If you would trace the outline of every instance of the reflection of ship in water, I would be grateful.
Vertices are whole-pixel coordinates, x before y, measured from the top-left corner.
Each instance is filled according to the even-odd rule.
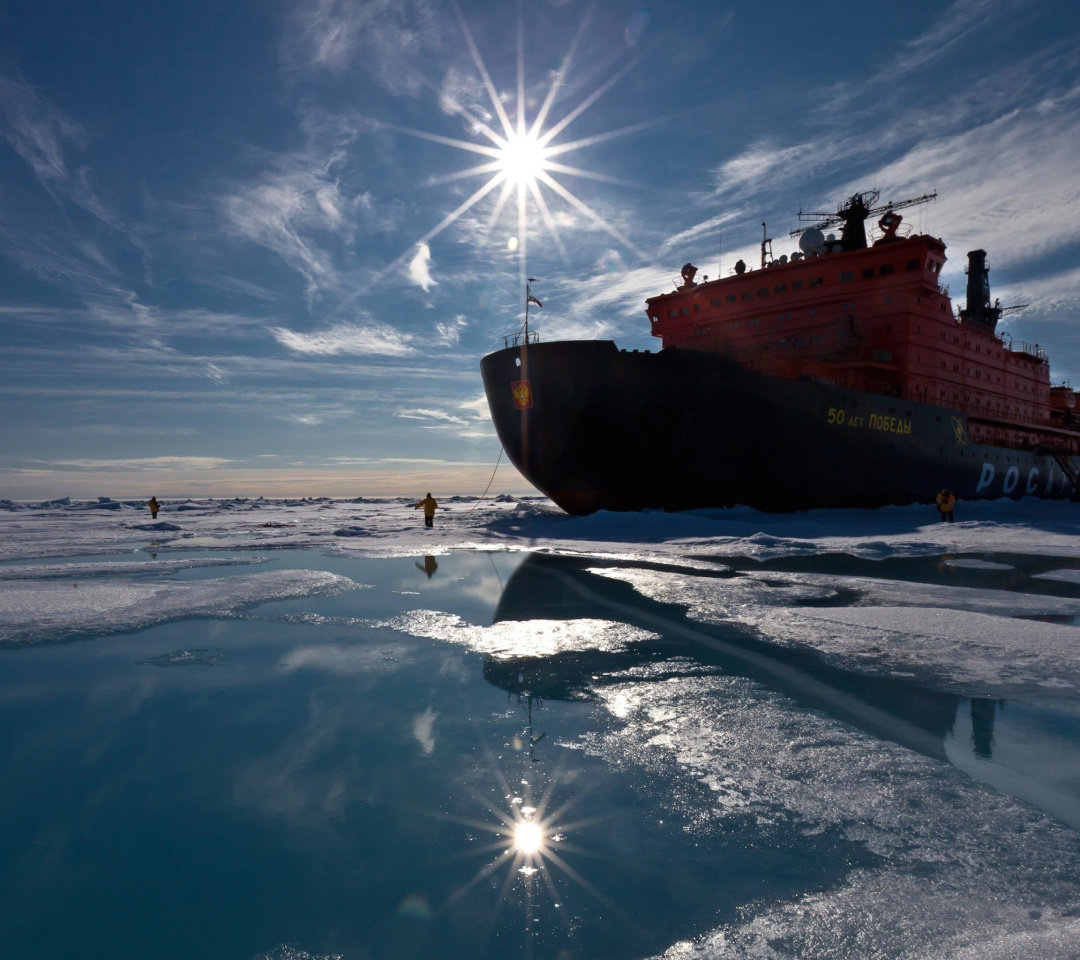
[[[656,663],[660,672],[649,672],[650,679],[663,678],[665,667],[675,676],[701,667],[745,677],[872,734],[940,759],[945,759],[945,741],[953,731],[960,706],[968,699],[901,680],[863,675],[825,663],[815,652],[782,648],[755,638],[750,631],[736,624],[705,624],[689,619],[683,606],[649,600],[624,582],[588,573],[588,568],[602,565],[599,560],[533,554],[523,562],[506,584],[495,614],[495,621],[602,619],[625,623],[657,635],[616,651],[583,648],[544,657],[486,658],[483,675],[492,684],[520,697],[561,700],[587,698],[591,689],[607,684],[633,682],[627,670]],[[987,699],[970,700],[974,753],[983,759],[991,756],[995,714],[1004,702]],[[739,574],[719,572],[699,574],[722,580]]]

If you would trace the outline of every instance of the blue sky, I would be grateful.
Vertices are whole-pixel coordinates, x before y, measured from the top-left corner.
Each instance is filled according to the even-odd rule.
[[[544,305],[533,318],[542,338],[601,337],[648,349],[644,299],[667,288],[687,259],[715,277],[721,245],[725,275],[739,256],[755,263],[762,219],[782,254],[798,209],[830,209],[853,191],[875,187],[893,199],[938,190],[938,201],[907,212],[910,223],[947,241],[951,259],[944,277],[962,302],[965,252],[988,249],[995,296],[1032,305],[1004,322],[1012,335],[1048,347],[1054,380],[1080,377],[1080,8],[1074,3],[989,0],[740,4],[555,0],[444,3],[433,0],[317,0],[151,5],[123,0],[4,0],[0,9],[0,497],[231,495],[411,495],[481,492],[500,453],[483,396],[477,361],[520,327],[526,274]],[[519,217],[517,168],[498,157],[503,111],[513,132],[520,114],[563,148]],[[504,464],[495,491],[529,492],[526,482]]]

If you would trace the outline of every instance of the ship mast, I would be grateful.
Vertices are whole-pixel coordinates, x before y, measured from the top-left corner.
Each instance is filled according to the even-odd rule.
[[[525,345],[527,345],[529,341],[528,319],[530,302],[535,302],[539,304],[539,301],[532,297],[530,289],[532,282],[537,282],[535,278],[529,277],[527,280],[525,309],[524,332]]]

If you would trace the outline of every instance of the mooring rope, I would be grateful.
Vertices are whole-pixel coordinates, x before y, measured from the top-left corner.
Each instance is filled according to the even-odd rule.
[[[500,446],[500,450],[495,467],[484,492],[481,497],[465,515],[469,515],[485,499],[501,461],[501,457],[504,449]]]

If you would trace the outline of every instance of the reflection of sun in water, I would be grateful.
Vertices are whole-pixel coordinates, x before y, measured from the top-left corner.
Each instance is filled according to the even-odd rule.
[[[644,129],[645,123],[561,143],[554,143],[560,134],[616,84],[637,61],[633,59],[553,125],[548,122],[584,30],[576,35],[531,124],[527,123],[524,60],[525,47],[522,23],[518,23],[516,117],[512,120],[482,58],[463,16],[457,11],[461,30],[498,122],[488,123],[473,110],[445,96],[441,105],[467,122],[470,130],[488,142],[463,140],[374,120],[373,126],[477,154],[486,161],[453,173],[431,178],[428,182],[434,185],[485,175],[489,179],[379,274],[384,277],[414,255],[417,247],[426,244],[491,193],[495,199],[486,225],[489,232],[495,227],[512,197],[517,210],[517,233],[505,244],[510,253],[517,253],[520,277],[525,280],[529,206],[538,212],[559,254],[568,259],[559,231],[560,221],[564,227],[567,219],[553,214],[548,202],[552,194],[641,258],[645,257],[634,244],[556,178],[556,174],[615,184],[624,182],[555,160],[582,148]]]
[[[506,806],[496,803],[481,793],[473,792],[473,798],[498,819],[495,823],[444,813],[439,818],[461,823],[478,832],[487,833],[493,840],[471,850],[468,856],[480,855],[487,861],[439,907],[439,912],[464,897],[487,880],[500,889],[491,916],[492,925],[503,905],[513,900],[512,891],[517,890],[524,898],[526,924],[531,925],[536,917],[535,911],[545,893],[564,926],[569,928],[572,918],[566,914],[565,898],[560,894],[557,873],[570,880],[617,915],[621,915],[621,909],[577,871],[564,857],[568,854],[594,857],[598,855],[567,841],[567,832],[583,830],[598,821],[591,818],[568,823],[566,815],[580,798],[567,800],[553,809],[551,799],[557,783],[553,778],[533,807],[530,781],[522,780],[519,787],[512,787],[496,767],[495,776],[504,793]],[[536,929],[529,925],[530,936]]]
[[[514,831],[514,842],[517,850],[527,855],[533,855],[540,851],[543,845],[544,837],[542,830],[538,825],[530,821],[522,821],[517,824]]]

